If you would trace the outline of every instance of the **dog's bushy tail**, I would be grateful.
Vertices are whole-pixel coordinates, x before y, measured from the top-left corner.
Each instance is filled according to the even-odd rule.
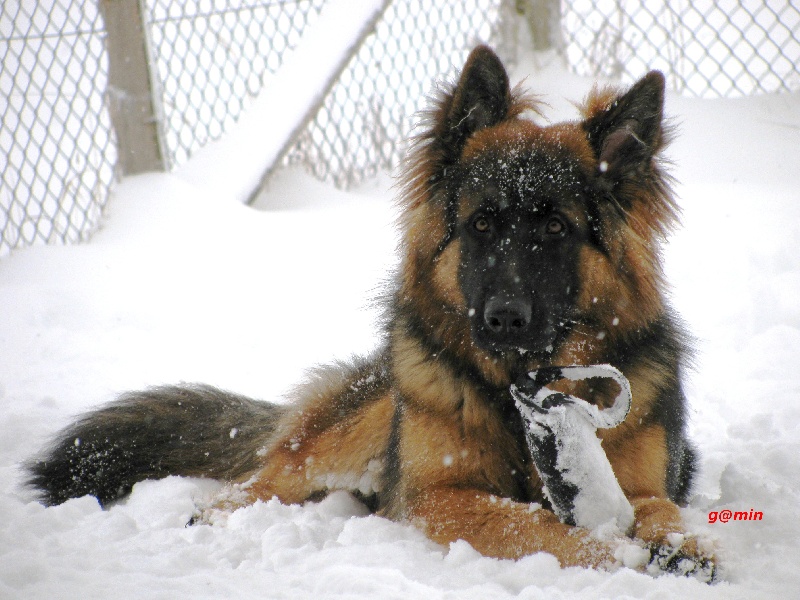
[[[175,475],[205,477],[233,481],[256,471],[260,465],[258,453],[269,441],[278,420],[285,410],[282,406],[256,401],[205,385],[162,386],[125,394],[115,401],[88,414],[59,434],[44,456],[28,463],[29,484],[41,491],[41,500],[49,505],[59,504],[71,498],[93,494],[103,505],[128,494],[135,482]]]

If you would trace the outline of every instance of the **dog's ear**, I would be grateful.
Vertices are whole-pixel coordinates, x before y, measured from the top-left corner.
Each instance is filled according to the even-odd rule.
[[[453,162],[457,160],[467,140],[477,131],[498,124],[508,116],[512,101],[509,79],[503,64],[494,52],[486,46],[478,46],[470,53],[457,83],[451,93],[447,95],[439,113],[436,133],[445,154],[445,163]]]
[[[622,180],[640,174],[650,166],[653,157],[663,144],[662,124],[665,80],[659,71],[651,71],[630,88],[625,94],[610,98],[599,95],[589,100],[586,119],[583,124],[596,157],[599,177],[611,187]]]

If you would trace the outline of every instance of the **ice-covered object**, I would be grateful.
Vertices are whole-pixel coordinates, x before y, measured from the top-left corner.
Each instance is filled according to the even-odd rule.
[[[631,392],[628,380],[619,370],[609,365],[545,367],[520,378],[510,389],[523,418],[527,440],[533,460],[543,482],[545,493],[559,519],[564,523],[594,529],[613,520],[623,533],[628,531],[634,521],[633,510],[621,489],[596,433],[597,428],[612,428],[623,422],[631,407]],[[551,390],[546,385],[562,379],[577,381],[590,378],[613,378],[621,389],[612,406],[602,409],[580,398]]]

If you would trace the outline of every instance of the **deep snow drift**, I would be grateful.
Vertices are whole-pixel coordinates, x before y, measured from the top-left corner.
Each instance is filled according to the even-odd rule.
[[[676,307],[697,337],[696,371],[690,375],[691,432],[702,453],[702,472],[685,518],[693,530],[718,544],[724,582],[711,586],[667,575],[656,579],[624,569],[612,573],[559,568],[553,556],[540,554],[515,562],[482,558],[464,542],[442,548],[411,528],[372,516],[346,494],[335,494],[318,505],[287,506],[271,501],[236,511],[224,525],[184,527],[196,501],[216,488],[213,482],[175,478],[138,484],[130,498],[103,512],[91,497],[44,509],[21,484],[20,464],[75,415],[128,389],[167,382],[202,381],[265,399],[277,399],[310,365],[369,351],[376,344],[374,299],[395,263],[391,180],[385,176],[352,193],[338,192],[295,171],[280,172],[254,211],[218,193],[213,197],[196,170],[134,177],[118,185],[100,230],[87,245],[22,249],[0,261],[0,512],[0,597],[5,598],[587,598],[789,598],[800,588],[800,316],[800,94],[722,101],[668,97],[667,108],[681,129],[670,150],[685,222],[665,252]],[[551,103],[550,118],[577,117],[563,97],[578,101],[591,85],[552,65],[538,70],[531,58],[515,71]],[[710,511],[763,511],[763,520],[709,523]]]

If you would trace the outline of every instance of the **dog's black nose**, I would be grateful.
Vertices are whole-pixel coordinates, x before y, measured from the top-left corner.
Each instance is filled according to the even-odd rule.
[[[510,298],[502,296],[495,296],[487,300],[484,311],[484,321],[489,330],[495,334],[504,335],[512,335],[521,333],[527,328],[531,321],[532,313],[531,303],[519,298]]]

